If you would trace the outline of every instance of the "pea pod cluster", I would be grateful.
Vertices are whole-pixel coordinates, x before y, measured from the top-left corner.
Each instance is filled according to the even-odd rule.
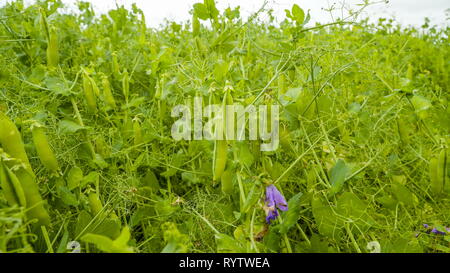
[[[11,205],[18,204],[27,208],[27,216],[31,219],[38,219],[37,225],[50,225],[50,217],[44,206],[44,203],[39,191],[39,188],[35,180],[35,176],[32,170],[26,153],[21,135],[16,126],[5,114],[0,112],[0,137],[0,146],[7,155],[15,159],[7,162],[2,162],[1,173],[0,178],[2,179],[1,183],[6,190],[5,192],[6,198]],[[14,171],[10,171],[14,168]]]

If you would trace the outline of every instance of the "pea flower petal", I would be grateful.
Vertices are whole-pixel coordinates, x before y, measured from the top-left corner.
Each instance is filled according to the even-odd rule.
[[[279,216],[278,209],[285,211],[289,208],[288,207],[287,203],[284,197],[274,185],[270,185],[266,187],[265,209],[266,213],[266,220],[269,225],[271,221],[277,219],[275,218]]]

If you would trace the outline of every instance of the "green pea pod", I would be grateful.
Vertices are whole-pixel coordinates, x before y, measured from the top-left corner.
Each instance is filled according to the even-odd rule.
[[[123,73],[122,84],[123,94],[124,96],[126,101],[128,101],[129,93],[129,76],[127,71],[126,69]]]
[[[10,180],[8,175],[6,171],[6,167],[4,165],[2,161],[0,161],[0,185],[3,190],[3,194],[6,200],[11,206],[15,205],[19,205],[19,199]]]
[[[112,54],[112,67],[113,75],[116,79],[119,78],[120,74],[120,70],[117,58],[117,54],[118,53],[114,52]]]
[[[90,80],[93,92],[97,98],[98,97],[102,94],[100,94],[100,90],[97,85],[94,79],[90,77],[89,76],[89,80]]]
[[[103,96],[106,103],[110,108],[115,109],[116,107],[116,103],[113,95],[111,89],[110,84],[107,77],[106,76],[102,78]]]
[[[438,194],[442,191],[442,184],[438,176],[438,160],[437,158],[433,158],[430,160],[429,167],[429,173],[431,185],[431,191],[435,194],[437,195]]]
[[[90,193],[88,197],[91,210],[91,211],[94,216],[100,213],[103,207],[98,195],[97,194],[92,192],[93,193]]]
[[[221,178],[222,175],[226,166],[227,158],[227,148],[228,148],[226,140],[216,140],[215,155],[213,175],[213,180],[216,181]]]
[[[13,189],[19,205],[25,207],[26,207],[27,201],[26,203],[26,198],[25,193],[19,180],[15,174],[7,167],[5,167],[7,178],[11,184]]]
[[[279,95],[281,94],[285,94],[285,93],[287,89],[286,82],[286,78],[284,74],[280,74],[278,78],[278,89]]]
[[[221,177],[221,185],[222,191],[226,194],[231,194],[233,193],[233,189],[232,178],[233,178],[232,173],[230,170],[225,170],[227,171],[224,171]]]
[[[442,149],[437,157],[432,158],[430,161],[429,168],[429,172],[431,185],[431,189],[434,194],[437,195],[441,193],[445,187],[446,181],[446,168],[447,160],[446,149]]]
[[[47,48],[47,63],[48,67],[55,67],[57,66],[59,62],[58,43],[58,39],[57,35],[56,30],[53,26],[50,30]]]
[[[437,176],[441,184],[442,188],[443,189],[446,183],[446,175],[447,155],[445,147],[444,149],[442,149],[439,155],[438,159]]]
[[[91,80],[87,73],[83,73],[83,82],[84,96],[86,101],[87,107],[88,112],[92,113],[96,113],[97,111],[97,106],[96,99]]]
[[[408,64],[407,74],[407,78],[410,80],[413,80],[414,75],[413,72],[413,66],[410,64]]]
[[[409,142],[409,131],[407,125],[404,120],[405,119],[398,119],[397,122],[397,126],[400,138],[403,144],[408,144]]]
[[[33,142],[35,146],[40,160],[44,166],[49,170],[53,172],[59,172],[59,165],[55,155],[50,146],[48,142],[47,136],[45,135],[43,127],[33,126],[32,132]]]
[[[24,164],[27,169],[31,171],[31,166],[28,159],[20,133],[15,125],[4,113],[0,112],[0,143],[4,151],[12,157],[19,160]]]
[[[197,16],[198,15],[193,14],[192,21],[192,31],[194,36],[197,36],[200,32],[200,22]]]
[[[102,135],[98,135],[95,140],[95,146],[97,153],[98,153],[104,158],[106,158],[110,156],[110,150],[108,145],[105,141]]]
[[[222,103],[223,123],[223,133],[224,139],[230,140],[235,139],[234,132],[234,111],[228,112],[227,105],[233,105],[234,101],[229,89],[225,93]]]
[[[0,144],[4,151],[12,157],[21,161],[23,166],[14,171],[14,173],[21,185],[25,196],[27,212],[27,216],[31,219],[38,219],[38,225],[50,225],[50,218],[47,211],[44,207],[43,201],[39,192],[39,188],[35,181],[35,177],[28,160],[20,133],[15,125],[7,116],[0,112],[0,136]],[[13,166],[9,166],[10,169]],[[20,202],[20,199],[16,200]]]
[[[161,78],[157,80],[155,93],[154,96],[157,99],[161,99],[162,95],[162,93],[164,82],[164,76],[161,77]]]

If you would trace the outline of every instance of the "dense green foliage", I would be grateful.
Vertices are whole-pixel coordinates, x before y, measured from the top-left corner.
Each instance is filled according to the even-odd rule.
[[[341,21],[325,26],[312,26],[301,8],[294,6],[280,25],[274,23],[269,11],[261,10],[246,21],[240,18],[239,9],[216,10],[213,0],[207,0],[202,4],[194,4],[192,21],[182,25],[170,21],[158,29],[147,28],[143,13],[135,5],[131,11],[120,7],[98,17],[88,3],[79,2],[79,13],[62,13],[59,1],[42,1],[25,8],[20,0],[0,8],[0,117],[0,122],[13,121],[19,130],[26,153],[23,160],[14,155],[11,145],[0,139],[0,252],[67,252],[68,242],[79,241],[82,252],[368,252],[366,245],[378,240],[382,252],[450,252],[450,236],[427,232],[424,223],[443,231],[450,225],[450,174],[448,148],[450,143],[449,72],[449,29],[437,29],[424,25],[421,29],[403,28],[383,19],[377,24]],[[259,141],[232,141],[216,144],[212,141],[175,141],[171,136],[171,107],[191,101],[194,96],[203,96],[203,102],[221,103],[226,90],[234,101],[243,104],[280,104],[281,146],[274,152],[259,152]],[[274,182],[288,200],[290,208],[270,225],[266,225],[263,207],[265,186]],[[26,178],[31,185],[37,184],[51,221],[47,224],[45,212],[38,224],[29,210],[34,202],[27,188],[23,188]],[[224,175],[213,181],[217,145],[227,156]],[[269,14],[269,22],[258,19],[260,13]]]

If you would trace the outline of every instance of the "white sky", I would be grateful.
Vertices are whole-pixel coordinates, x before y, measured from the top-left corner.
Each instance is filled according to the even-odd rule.
[[[425,16],[431,19],[431,24],[442,26],[448,25],[449,21],[445,19],[450,17],[448,9],[450,9],[450,0],[390,0],[388,4],[382,3],[376,4],[370,7],[365,10],[365,17],[369,16],[372,21],[380,17],[390,18],[395,17],[398,22],[405,26],[410,25],[419,26],[423,24]],[[136,3],[138,7],[144,11],[148,25],[156,28],[165,18],[179,22],[191,19],[189,12],[195,2],[203,2],[203,0],[86,0],[93,4],[96,13],[104,13],[118,5],[123,5],[126,7],[131,7],[132,3]],[[334,2],[338,10],[334,12],[334,16],[342,17],[340,6],[344,2],[346,6],[356,10],[358,6],[364,0],[268,0],[267,7],[272,8],[277,19],[280,21],[285,17],[284,9],[290,9],[295,2],[306,11],[310,8],[311,14],[311,22],[319,22],[324,23],[332,21],[330,14],[322,9],[331,6]],[[222,11],[229,6],[233,8],[239,5],[242,17],[246,17],[251,13],[258,10],[262,5],[265,0],[216,0],[217,7]],[[62,0],[71,7],[77,1],[75,0]],[[0,0],[1,5],[12,0]],[[33,3],[33,0],[24,0],[25,3]]]

